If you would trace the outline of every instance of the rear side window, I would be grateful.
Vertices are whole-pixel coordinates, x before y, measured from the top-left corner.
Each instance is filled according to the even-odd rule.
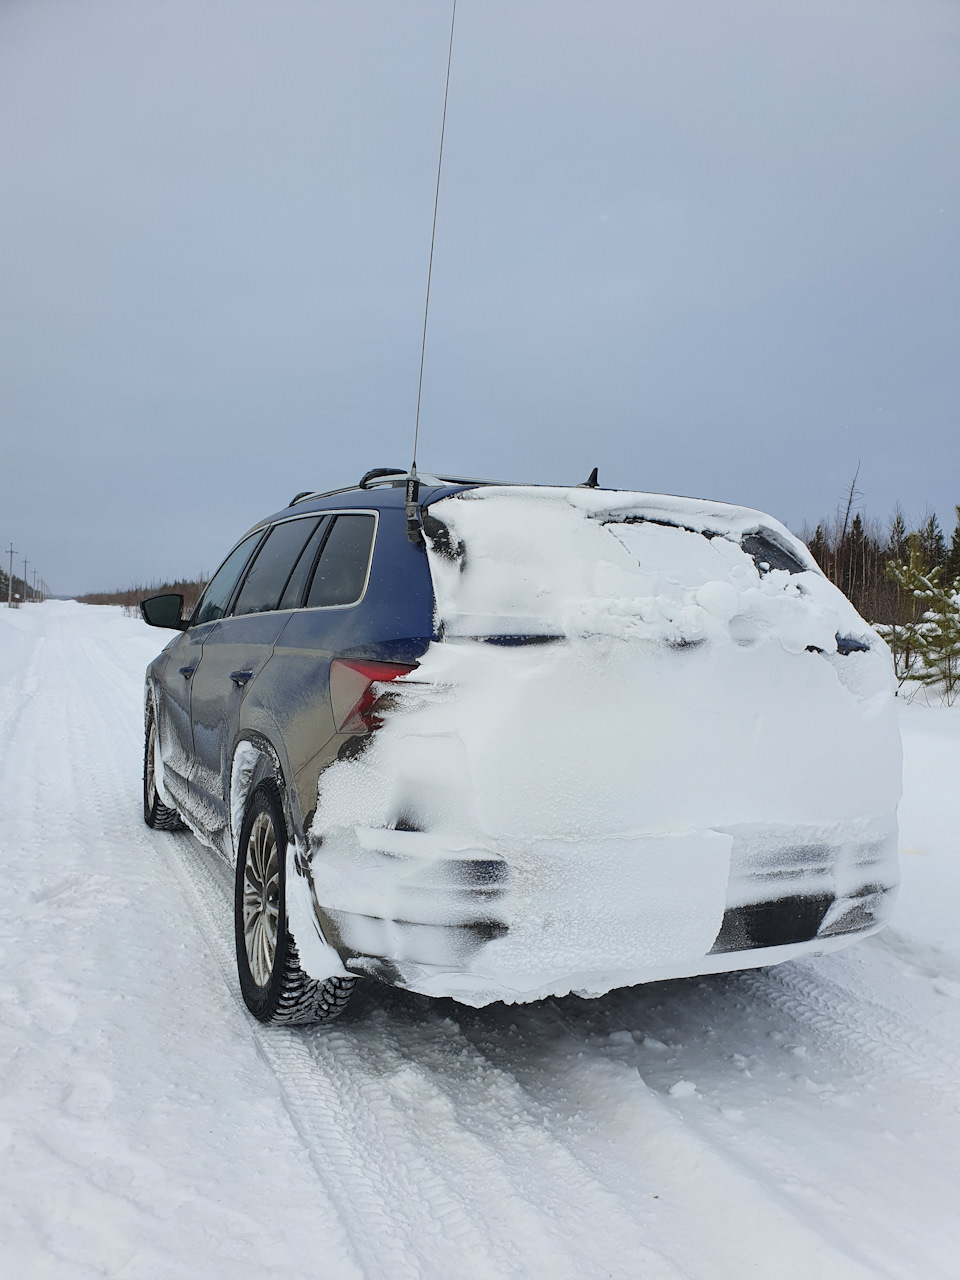
[[[375,520],[371,514],[346,514],[337,516],[325,543],[311,584],[306,602],[306,607],[317,607],[353,604],[359,600],[364,591],[374,538]]]
[[[197,606],[191,625],[195,625],[218,620],[223,616],[235,586],[250,555],[263,533],[259,530],[240,543],[228,557],[207,586]]]
[[[296,608],[300,605],[307,582],[317,557],[317,553],[329,525],[329,518],[324,516],[306,545],[297,562],[284,590],[279,606],[281,610]]]
[[[248,572],[233,610],[234,616],[275,610],[307,541],[317,528],[318,517],[287,521],[272,528]]]

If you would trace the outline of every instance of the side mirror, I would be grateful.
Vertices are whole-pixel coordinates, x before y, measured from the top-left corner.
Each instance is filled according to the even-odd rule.
[[[184,631],[188,625],[181,617],[184,600],[183,594],[163,594],[141,600],[139,606],[142,618],[148,625]]]

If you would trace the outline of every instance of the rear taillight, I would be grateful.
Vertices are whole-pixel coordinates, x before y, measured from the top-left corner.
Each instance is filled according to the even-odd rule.
[[[415,670],[417,665],[360,660],[334,659],[330,669],[330,694],[336,732],[350,734],[366,734],[378,727],[379,721],[374,709],[379,696],[376,685],[394,680]]]

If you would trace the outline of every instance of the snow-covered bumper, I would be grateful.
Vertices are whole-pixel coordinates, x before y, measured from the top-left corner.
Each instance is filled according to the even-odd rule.
[[[324,930],[351,968],[427,994],[451,996],[470,1003],[527,1000],[577,991],[592,995],[640,982],[768,964],[805,953],[831,950],[883,926],[892,910],[897,882],[897,822],[891,817],[870,822],[805,828],[768,826],[601,840],[586,848],[582,842],[547,841],[497,853],[474,848],[440,852],[429,833],[375,830],[358,831],[361,850],[344,860],[323,861]]]

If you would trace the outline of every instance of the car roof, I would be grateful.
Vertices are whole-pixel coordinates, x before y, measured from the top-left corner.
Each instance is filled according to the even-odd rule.
[[[405,502],[408,472],[387,468],[375,468],[365,474],[356,485],[321,492],[306,490],[296,495],[286,507],[256,522],[245,536],[274,522],[297,516],[347,508],[378,510],[402,507]],[[532,485],[525,481],[511,481],[458,477],[424,473],[418,475],[419,485],[418,505],[424,506],[468,489],[491,486],[502,487],[552,487]],[[591,479],[595,487],[595,472]]]
[[[368,509],[373,510],[404,507],[407,473],[392,472],[363,483],[323,492],[306,491],[298,495],[285,507],[258,521],[248,530],[248,534],[269,524],[291,517],[347,508],[354,510]],[[418,503],[423,505],[472,487],[501,482],[421,475]]]

